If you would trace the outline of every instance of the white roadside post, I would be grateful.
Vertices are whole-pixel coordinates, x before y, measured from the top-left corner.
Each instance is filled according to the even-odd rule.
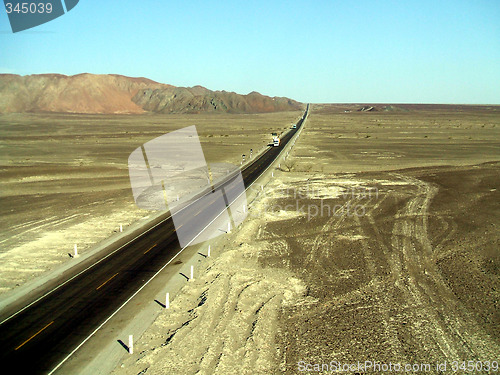
[[[195,266],[191,265],[190,272],[190,277],[189,281],[192,281],[190,282],[194,281],[194,267]]]
[[[129,335],[129,339],[128,348],[129,354],[133,354],[133,335]]]
[[[75,258],[79,255],[78,254],[77,244],[74,244],[74,256]]]
[[[274,172],[272,172],[272,177],[274,177]]]
[[[169,293],[167,292],[166,294],[165,307],[167,310],[170,306],[169,299]]]
[[[123,232],[123,228],[121,223],[120,225],[119,230],[121,232]]]
[[[210,244],[208,247],[207,257],[210,257],[211,249]]]
[[[228,222],[228,228],[227,232],[228,234],[231,230],[231,224],[232,223]]]

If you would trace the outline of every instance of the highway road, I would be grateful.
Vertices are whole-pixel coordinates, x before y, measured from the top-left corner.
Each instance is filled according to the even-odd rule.
[[[4,322],[0,326],[0,360],[4,369],[15,369],[15,373],[26,374],[47,374],[118,308],[134,294],[148,280],[181,250],[172,219],[168,218],[114,253],[73,278],[38,301]],[[280,146],[270,148],[241,172],[246,187],[250,186],[275,159],[291,138],[300,128],[309,107],[297,124],[297,129],[292,129],[282,138]],[[182,216],[187,222],[195,215],[202,215],[207,224],[220,214],[208,202],[203,208],[198,205],[187,206],[184,210]],[[230,178],[224,186],[231,184]]]

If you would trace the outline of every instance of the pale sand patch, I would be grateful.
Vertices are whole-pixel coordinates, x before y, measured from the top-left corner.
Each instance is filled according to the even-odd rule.
[[[298,217],[305,216],[305,214],[298,211],[290,210],[275,210],[277,206],[267,206],[265,212],[258,213],[258,216],[262,219],[267,222],[276,221],[285,221],[294,218]]]
[[[49,231],[44,227],[31,229],[36,238],[12,248],[9,252],[0,253],[0,262],[2,271],[0,275],[1,288],[0,293],[4,293],[30,279],[40,275],[48,269],[54,267],[70,257],[74,252],[75,239],[77,239],[78,252],[83,252],[91,247],[97,242],[103,240],[119,230],[119,224],[125,230],[127,226],[139,219],[145,212],[132,207],[128,212],[119,210],[97,217],[90,217],[86,215],[76,215],[70,225],[62,229]]]
[[[357,241],[362,240],[367,238],[366,236],[362,236],[362,235],[357,234],[355,235],[336,235],[337,239],[342,240]]]
[[[387,181],[389,180],[374,180],[374,182],[381,185],[398,186],[405,185],[409,185],[409,183],[407,181],[401,180]]]

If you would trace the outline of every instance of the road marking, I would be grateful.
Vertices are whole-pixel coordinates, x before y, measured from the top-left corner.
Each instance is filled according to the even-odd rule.
[[[196,216],[200,214],[202,210],[200,210],[195,214],[193,215]]]
[[[49,326],[53,323],[55,322],[53,321],[52,321],[46,325],[46,326],[41,329],[36,333],[29,338],[13,350],[17,351],[19,349],[35,337],[39,334]]]
[[[117,273],[103,283],[98,287],[95,289],[98,290],[111,280],[117,275],[119,274]]]
[[[157,246],[157,244],[154,245],[144,252],[144,254],[148,253],[150,250]]]
[[[131,296],[91,333],[58,364],[50,371],[48,375],[52,375],[56,371],[97,332],[110,320],[126,305],[159,274],[180,254],[207,228],[227,210],[224,210],[204,228],[184,247],[179,251],[161,268]],[[270,163],[266,169],[262,172],[259,177],[265,173],[281,155],[284,149],[278,153],[278,154],[272,163]],[[230,206],[254,184],[255,180],[227,206]],[[298,131],[295,132],[294,137],[298,138],[303,128],[303,122]],[[160,223],[142,233],[144,234],[161,223]],[[243,169],[246,170],[251,164]],[[193,202],[189,204],[195,203]]]

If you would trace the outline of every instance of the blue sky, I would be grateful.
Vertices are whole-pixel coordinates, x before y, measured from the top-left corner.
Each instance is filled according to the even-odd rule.
[[[4,7],[0,13],[0,72],[22,74],[48,73],[77,74],[82,72],[109,73],[147,77],[160,82],[181,86],[202,85],[211,89],[233,91],[244,94],[254,90],[270,96],[287,96],[303,102],[440,103],[500,104],[500,0],[342,1],[133,1],[129,0],[113,1],[81,0],[73,10],[53,21],[29,30],[12,34]]]

